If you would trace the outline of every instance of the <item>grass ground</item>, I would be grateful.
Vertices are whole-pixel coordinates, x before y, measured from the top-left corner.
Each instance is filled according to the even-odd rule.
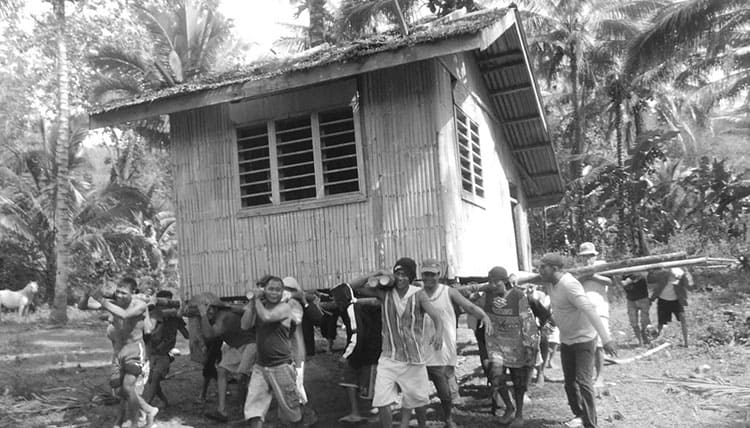
[[[730,311],[738,321],[747,318],[750,299],[744,285],[691,294],[689,311],[692,345],[688,348],[677,347],[679,331],[676,325],[666,331],[666,339],[675,344],[660,352],[629,364],[605,366],[604,372],[607,385],[596,404],[601,427],[750,427],[750,375],[746,370],[750,355],[750,347],[737,342],[732,343],[728,338]],[[0,427],[105,427],[113,425],[116,406],[104,405],[109,358],[109,343],[104,336],[105,323],[94,316],[72,310],[72,323],[65,328],[53,328],[43,322],[45,314],[38,314],[31,322],[17,323],[14,316],[5,315],[0,326]],[[163,385],[172,405],[159,411],[157,426],[167,428],[220,426],[204,418],[202,414],[216,404],[214,394],[205,405],[196,401],[201,380],[200,367],[187,358],[187,342],[180,338],[177,345],[183,353],[172,366],[171,378]],[[496,418],[489,414],[489,401],[473,335],[467,328],[459,328],[459,361],[457,372],[461,386],[462,402],[457,405],[456,420],[460,426],[478,428],[498,426]],[[344,392],[338,385],[338,354],[319,353],[307,361],[305,382],[311,403],[319,418],[318,427],[346,426],[336,421],[348,411]],[[527,427],[559,427],[571,416],[566,404],[561,371],[556,368],[546,372],[551,379],[544,387],[532,387],[529,392],[532,402],[527,408]],[[619,345],[621,359],[645,351],[633,346],[634,339],[627,321],[624,302],[613,302],[611,306],[611,329]],[[230,388],[230,416],[239,419],[238,390]],[[427,414],[430,426],[440,426],[436,413],[432,411]],[[343,340],[340,336],[336,346],[343,349]]]

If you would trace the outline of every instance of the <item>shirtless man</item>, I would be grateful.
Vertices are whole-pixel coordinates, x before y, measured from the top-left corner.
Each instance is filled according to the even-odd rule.
[[[113,362],[112,373],[110,377],[110,386],[118,391],[122,399],[120,411],[115,427],[120,427],[129,418],[132,427],[138,426],[139,413],[144,412],[146,416],[146,428],[152,427],[158,409],[146,403],[140,395],[148,377],[148,361],[146,355],[146,348],[143,341],[144,327],[144,322],[148,308],[147,304],[144,300],[133,298],[133,294],[137,288],[137,283],[133,278],[125,277],[118,282],[114,295],[114,300],[104,299],[101,289],[97,289],[91,297],[101,304],[101,308],[112,314],[112,321],[108,328],[107,334],[113,345]]]

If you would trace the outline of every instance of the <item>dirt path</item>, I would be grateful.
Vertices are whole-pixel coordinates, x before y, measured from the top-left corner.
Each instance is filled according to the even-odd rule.
[[[95,319],[63,329],[4,323],[0,325],[0,393],[0,427],[106,427],[113,425],[116,406],[103,405],[102,398],[108,391],[109,343],[104,336],[105,323]],[[697,346],[686,349],[672,346],[652,356],[629,364],[605,366],[607,386],[597,404],[600,427],[750,427],[747,410],[732,408],[729,401],[702,398],[672,384],[647,382],[647,378],[662,378],[666,375],[687,376],[694,373],[696,368],[707,363],[710,377],[741,385],[750,385],[750,375],[745,371],[750,355],[747,347],[731,346],[716,348]],[[166,428],[222,426],[205,419],[202,414],[216,404],[214,385],[207,405],[196,401],[201,381],[200,367],[187,358],[187,341],[180,338],[177,346],[183,353],[172,366],[171,377],[163,386],[172,404],[159,412],[157,426]],[[472,331],[459,327],[459,364],[457,370],[463,400],[457,405],[456,420],[460,426],[478,428],[498,426],[495,417],[490,415],[485,380],[479,368],[478,354]],[[320,353],[308,359],[305,382],[313,408],[319,417],[318,427],[347,427],[336,420],[348,411],[344,390],[338,386],[339,370],[338,354]],[[527,427],[559,427],[571,416],[566,404],[560,369],[552,369],[546,374],[552,379],[542,388],[534,386],[528,391],[533,403],[527,407]],[[642,352],[642,348],[632,349],[627,345],[632,339],[623,303],[612,304],[611,328],[620,345],[620,357],[626,358]],[[232,418],[240,418],[237,385],[230,385],[229,411]],[[428,412],[429,426],[440,426],[434,408],[437,401],[433,396],[433,410]],[[23,401],[35,394],[52,404],[45,407],[34,401]],[[338,348],[343,348],[343,337],[336,342]],[[13,412],[18,408],[30,410],[25,413]],[[378,426],[372,423],[357,426],[372,427]]]

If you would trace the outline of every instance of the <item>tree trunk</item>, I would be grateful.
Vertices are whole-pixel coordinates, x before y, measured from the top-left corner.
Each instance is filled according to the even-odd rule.
[[[309,18],[309,35],[310,47],[314,47],[323,44],[325,41],[325,0],[307,0],[308,4]]]
[[[583,142],[583,125],[581,115],[581,105],[583,101],[579,89],[579,84],[578,55],[576,43],[571,43],[570,68],[572,87],[572,95],[574,131],[573,139],[571,143],[571,153],[573,157],[570,163],[571,179],[575,181],[581,178],[581,163],[580,156],[582,152]],[[584,214],[585,210],[584,201],[584,191],[583,186],[576,184],[576,217],[574,225],[576,235],[575,239],[577,243],[583,242],[585,238],[585,221]]]
[[[66,28],[65,9],[65,0],[54,0],[53,9],[57,26],[57,62],[58,84],[58,113],[59,133],[55,151],[55,210],[54,219],[56,232],[55,237],[56,270],[55,291],[52,310],[50,315],[52,323],[59,324],[66,324],[67,319],[68,240],[71,229],[70,210],[68,205],[69,197],[69,83],[67,56],[67,49],[65,37]]]

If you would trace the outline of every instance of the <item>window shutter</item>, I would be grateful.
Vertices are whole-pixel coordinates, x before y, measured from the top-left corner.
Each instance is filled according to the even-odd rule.
[[[272,204],[272,192],[269,149],[268,129],[267,123],[237,129],[237,135],[239,170],[241,207],[250,207]]]
[[[315,171],[311,120],[309,115],[305,115],[281,120],[275,122],[276,134],[276,152],[279,180],[279,194],[281,203],[291,201],[312,198],[316,198]]]
[[[359,180],[357,158],[357,152],[353,109],[349,106],[320,112],[318,113],[319,124],[321,155],[321,160],[323,171],[323,181],[324,195],[332,195],[359,191]]]

